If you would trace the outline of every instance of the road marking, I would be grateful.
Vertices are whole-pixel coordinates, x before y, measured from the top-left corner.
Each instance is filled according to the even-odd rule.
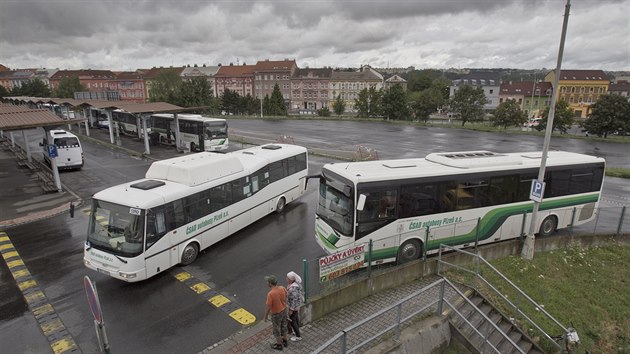
[[[55,354],[70,353],[81,353],[81,351],[50,303],[31,275],[8,236],[5,232],[0,232],[0,251],[8,267],[31,311],[35,317],[44,335],[46,336],[50,346]]]
[[[235,302],[225,296],[220,294],[205,283],[201,282],[188,272],[182,271],[172,270],[171,273],[175,278],[186,285],[192,290],[206,299],[208,303],[220,309],[233,319],[243,325],[248,325],[253,323],[256,321],[256,317],[249,312],[242,308]]]

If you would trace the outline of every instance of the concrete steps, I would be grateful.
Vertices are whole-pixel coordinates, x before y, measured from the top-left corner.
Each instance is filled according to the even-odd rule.
[[[479,294],[473,291],[469,296],[472,305],[465,301],[460,302],[457,311],[471,324],[469,324],[454,311],[450,313],[449,320],[453,331],[457,332],[458,336],[468,345],[468,349],[476,353],[489,353],[498,352],[504,354],[520,353],[535,354],[541,354],[546,353],[537,344],[495,308],[492,304]],[[508,340],[508,336],[512,341]]]

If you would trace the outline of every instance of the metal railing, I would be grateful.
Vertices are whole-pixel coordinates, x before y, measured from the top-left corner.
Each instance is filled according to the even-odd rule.
[[[517,319],[522,318],[528,325],[530,329],[535,329],[544,339],[558,350],[564,349],[555,339],[544,330],[533,320],[531,315],[525,312],[526,305],[513,302],[505,295],[506,291],[500,291],[481,274],[481,266],[487,267],[492,273],[507,284],[512,292],[516,294],[516,298],[525,300],[530,308],[543,315],[549,323],[556,326],[566,339],[570,331],[556,319],[544,309],[544,306],[540,305],[518,287],[482,257],[480,255],[445,245],[441,245],[438,260],[438,265],[437,274],[446,278],[452,275],[444,271],[443,267],[451,267],[466,273],[472,274],[475,280],[480,280],[485,290],[489,289],[501,300],[508,305],[508,309],[515,320],[514,324],[518,323]],[[472,257],[475,270],[471,270],[456,264],[445,261],[442,256],[443,250],[452,251]],[[464,284],[475,288],[478,292],[480,287],[473,280],[473,284]]]
[[[488,348],[497,354],[502,352],[490,342],[488,333],[483,333],[462,314],[454,303],[460,298],[471,305],[473,310],[489,323],[494,330],[502,335],[503,339],[510,343],[514,349],[523,354],[525,352],[479,309],[469,300],[465,294],[446,278],[442,278],[438,280],[392,305],[379,311],[359,322],[344,329],[312,352],[315,353],[339,353],[343,354],[360,352],[364,349],[368,349],[374,346],[374,342],[381,342],[389,338],[398,344],[403,329],[409,326],[415,322],[434,315],[442,315],[446,307],[450,308],[456,316],[460,317],[474,333],[482,339],[483,349]]]

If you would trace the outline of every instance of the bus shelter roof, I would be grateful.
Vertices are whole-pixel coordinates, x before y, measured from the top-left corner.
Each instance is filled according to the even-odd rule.
[[[79,123],[85,121],[85,118],[65,120],[59,117],[48,109],[31,109],[25,106],[18,106],[6,104],[0,104],[0,130],[4,131],[8,131],[30,129],[39,127],[56,126],[67,124]]]
[[[130,113],[139,114],[148,113],[175,113],[189,110],[192,108],[185,108],[164,102],[156,102],[142,103],[119,101],[95,100],[78,100],[67,98],[48,98],[24,96],[10,96],[3,99],[15,102],[33,103],[38,104],[43,103],[74,106],[79,107],[91,106],[98,109],[120,109]]]

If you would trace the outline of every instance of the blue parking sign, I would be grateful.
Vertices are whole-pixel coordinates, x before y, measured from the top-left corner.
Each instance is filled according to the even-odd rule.
[[[58,155],[57,149],[55,145],[53,144],[49,144],[48,146],[47,144],[47,148],[48,156],[51,158],[56,158]]]
[[[544,195],[545,183],[541,181],[534,179],[536,180],[532,180],[532,183],[530,193],[530,199],[540,203],[542,201],[543,193]]]

